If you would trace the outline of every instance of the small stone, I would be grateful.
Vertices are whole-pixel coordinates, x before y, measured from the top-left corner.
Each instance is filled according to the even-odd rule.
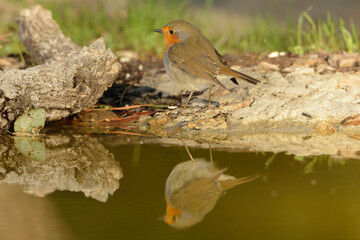
[[[205,129],[208,128],[214,128],[217,124],[218,126],[218,121],[217,123],[216,119],[212,118],[208,119],[206,118],[199,121],[199,126],[200,126]]]
[[[261,61],[259,64],[259,66],[261,69],[275,71],[279,71],[279,67],[277,65],[269,63],[265,61]]]
[[[307,75],[313,75],[315,74],[314,69],[315,68],[309,67],[299,67],[301,68],[296,68],[294,73],[298,74]]]
[[[220,114],[221,111],[217,108],[215,109],[210,109],[206,110],[206,111],[203,115],[204,117],[211,118],[217,116],[219,114]]]
[[[188,124],[189,121],[190,123],[193,119],[194,118],[193,115],[181,115],[174,119],[173,119],[164,125],[163,124],[162,128],[167,129],[174,129],[180,127],[181,127]]]
[[[173,119],[169,116],[164,114],[157,114],[159,115],[155,115],[152,119],[151,118],[148,122],[149,125],[153,127],[156,126],[162,126],[171,121]]]
[[[273,51],[275,52],[271,52],[270,55],[269,53],[267,57],[270,58],[276,58],[281,54],[277,51]]]
[[[357,59],[355,58],[343,58],[345,59],[341,59],[338,63],[338,66],[341,68],[347,68],[355,66],[355,65],[357,61]]]
[[[326,136],[333,135],[336,131],[335,127],[331,124],[325,121],[322,121],[318,123],[314,126],[315,131],[323,136]]]
[[[289,73],[293,71],[293,68],[291,67],[285,67],[287,68],[283,68],[282,71],[284,73]]]
[[[190,121],[187,125],[187,127],[191,129],[195,129],[206,130],[206,129],[213,130],[223,130],[227,129],[227,124],[225,118],[221,116],[219,116],[215,118],[202,118],[204,119]]]
[[[313,67],[301,66],[292,66],[283,69],[282,72],[287,73],[289,73],[289,76],[297,76],[297,77],[301,75],[314,75],[315,73],[314,69]]]
[[[192,98],[188,105],[189,106],[194,107],[206,107],[208,104],[208,100],[206,99],[196,98]],[[182,104],[186,104],[185,103],[187,99],[183,98],[185,99],[182,99]],[[190,111],[192,109],[189,107]],[[210,103],[213,104],[213,101]]]
[[[220,105],[219,109],[220,108],[223,111],[235,111],[241,108],[248,107],[254,102],[254,99],[252,98],[248,99],[245,100],[245,101],[238,103],[236,103],[228,105]]]
[[[321,74],[326,72],[327,71],[328,71],[332,69],[329,65],[328,67],[328,64],[323,63],[318,65],[317,65],[315,69],[316,73],[317,73]]]
[[[347,68],[355,66],[360,60],[360,55],[358,54],[332,54],[334,55],[329,56],[327,60],[327,61],[330,65],[334,67]]]
[[[143,115],[139,117],[137,121],[139,123],[144,123],[150,120],[151,118],[151,116],[147,115]]]
[[[360,114],[354,114],[350,116],[341,121],[341,124],[346,125],[356,126],[360,125]]]
[[[292,67],[296,68],[299,67],[305,67],[303,66],[309,67],[313,67],[317,65],[325,62],[323,58],[320,58],[316,55],[315,55],[308,58],[300,58],[294,61]]]

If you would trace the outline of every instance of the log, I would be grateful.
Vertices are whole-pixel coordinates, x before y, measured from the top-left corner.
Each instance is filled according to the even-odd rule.
[[[57,57],[75,50],[80,50],[79,46],[72,42],[70,38],[66,37],[61,31],[58,25],[52,17],[51,11],[44,9],[40,4],[27,9],[25,9],[20,12],[20,16],[18,21],[20,38],[27,50],[33,63],[39,65]]]
[[[96,103],[106,89],[114,83],[121,69],[116,57],[110,49],[106,50],[104,39],[100,38],[87,47],[80,48],[68,38],[64,36],[56,22],[52,18],[51,12],[38,5],[21,11],[19,20],[20,36],[31,57],[33,62],[40,65],[22,70],[11,70],[0,72],[0,130],[8,129],[11,125],[21,114],[34,108],[45,108],[47,115],[47,121],[58,120],[87,109]]]

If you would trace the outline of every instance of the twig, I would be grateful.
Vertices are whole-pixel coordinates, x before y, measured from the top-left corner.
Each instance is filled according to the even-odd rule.
[[[151,106],[155,104],[145,104],[143,105],[137,105],[124,107],[112,108],[97,108],[89,109],[85,110],[85,112],[94,111],[106,111],[121,110],[125,110],[137,108]]]

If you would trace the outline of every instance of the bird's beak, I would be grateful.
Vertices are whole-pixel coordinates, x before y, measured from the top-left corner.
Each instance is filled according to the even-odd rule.
[[[163,33],[162,29],[155,29],[154,31],[159,33]]]

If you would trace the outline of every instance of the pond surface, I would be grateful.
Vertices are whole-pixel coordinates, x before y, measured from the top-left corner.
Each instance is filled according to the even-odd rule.
[[[2,140],[0,199],[0,239],[188,239],[360,239],[360,161],[356,159],[338,159],[325,155],[307,158],[280,153],[238,152],[212,148],[212,154],[214,165],[210,162],[209,149],[188,147],[195,160],[191,162],[184,146],[145,143],[139,138],[135,141],[129,139],[125,136],[117,136],[125,141],[121,144],[115,144],[113,136],[100,135],[94,136],[83,135],[71,136],[58,135],[52,139],[46,139],[47,157],[44,162],[26,157],[18,142],[16,148],[11,141]],[[186,182],[186,175],[199,175],[200,169],[185,166],[184,162],[188,162],[192,166],[201,162],[214,170],[205,181],[200,181],[201,177]],[[227,179],[219,179],[216,183],[217,190],[212,190],[215,176],[220,177],[221,170],[226,168]],[[236,184],[234,178],[249,177],[247,182]],[[164,198],[167,178],[169,186],[174,191],[167,190],[168,201]],[[224,181],[233,181],[234,185],[225,187]],[[166,211],[168,216],[173,214],[165,224],[164,217]],[[178,167],[175,175],[173,170],[176,166],[183,166],[182,170]],[[172,178],[168,178],[173,171]]]

